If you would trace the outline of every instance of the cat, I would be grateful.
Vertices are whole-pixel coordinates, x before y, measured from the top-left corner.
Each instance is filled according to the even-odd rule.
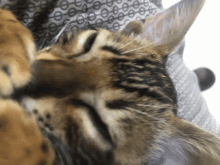
[[[0,37],[1,41],[0,86],[1,103],[0,120],[1,145],[0,152],[0,164],[5,164],[70,165],[83,165],[87,164],[102,165],[140,165],[167,164],[167,160],[175,158],[179,165],[187,164],[200,165],[218,165],[220,161],[220,138],[209,132],[204,130],[176,116],[177,108],[176,92],[172,82],[167,73],[165,65],[168,56],[182,40],[204,4],[204,0],[185,0],[154,16],[147,18],[144,22],[138,21],[131,22],[120,32],[113,32],[100,28],[81,30],[70,33],[63,33],[56,43],[39,51],[36,51],[34,41],[30,31],[26,28],[8,11],[0,10]]]

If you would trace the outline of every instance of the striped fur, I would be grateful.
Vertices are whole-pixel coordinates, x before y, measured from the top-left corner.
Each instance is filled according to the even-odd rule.
[[[169,77],[165,68],[167,56],[181,41],[196,17],[205,1],[194,1],[189,4],[189,0],[185,0],[165,12],[148,19],[144,23],[136,22],[129,24],[123,31],[116,33],[103,29],[81,30],[69,34],[63,33],[55,44],[36,53],[34,59],[30,58],[35,54],[34,46],[28,47],[34,43],[30,32],[18,22],[12,14],[4,10],[0,11],[1,27],[8,26],[7,30],[1,32],[1,40],[13,48],[21,49],[24,53],[6,48],[0,45],[5,54],[1,54],[1,68],[0,72],[1,80],[7,80],[0,82],[0,94],[2,98],[12,99],[1,112],[10,112],[0,118],[0,132],[3,138],[15,133],[19,138],[19,132],[13,131],[14,127],[4,128],[5,123],[11,123],[10,113],[19,108],[25,111],[17,111],[18,115],[30,118],[31,122],[27,123],[18,117],[17,123],[23,126],[24,135],[30,125],[40,138],[33,138],[27,137],[30,146],[41,146],[41,150],[33,148],[37,155],[32,159],[28,159],[28,154],[21,160],[25,162],[18,162],[19,165],[24,163],[42,165],[83,165],[87,164],[98,165],[141,165],[166,164],[168,160],[174,157],[180,161],[175,164],[209,165],[208,164],[216,165],[220,164],[220,139],[213,134],[205,131],[182,119],[176,117],[177,105],[175,89]],[[1,156],[1,152],[6,152],[0,150],[0,163],[9,164],[18,160],[11,156],[5,161],[5,156]],[[26,73],[31,76],[22,76],[21,82],[12,76],[16,70],[20,74]],[[178,24],[176,19],[183,19],[190,14],[183,9],[187,7],[192,15],[190,19]],[[18,68],[23,64],[26,66],[23,71],[13,69],[14,66]],[[16,57],[21,57],[25,62],[20,62]],[[1,105],[6,104],[6,100],[2,100]],[[146,33],[146,29],[152,31],[152,33]],[[181,10],[174,14],[176,8]],[[161,26],[165,28],[160,34]],[[20,105],[16,104],[12,101],[17,101]],[[26,143],[20,146],[25,148]],[[137,25],[138,29],[133,28]],[[168,24],[171,20],[172,24]]]

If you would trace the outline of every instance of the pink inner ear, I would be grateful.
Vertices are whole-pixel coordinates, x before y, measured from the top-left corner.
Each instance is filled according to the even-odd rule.
[[[141,38],[147,40],[155,46],[161,47],[164,49],[164,53],[166,54],[172,52],[172,51],[181,41],[193,23],[204,4],[205,0],[183,0],[178,3],[174,5],[160,13],[154,16],[146,18],[145,24],[144,24],[141,36]]]

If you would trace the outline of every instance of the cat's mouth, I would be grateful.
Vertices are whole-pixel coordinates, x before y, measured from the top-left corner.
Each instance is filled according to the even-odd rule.
[[[76,161],[71,159],[75,153],[80,159],[82,153],[88,156],[92,155],[91,152],[95,152],[96,154],[100,156],[101,161],[114,160],[113,151],[115,147],[113,140],[110,134],[108,125],[106,124],[97,112],[97,110],[92,106],[86,103],[85,101],[77,99],[65,99],[59,102],[59,99],[51,98],[38,99],[34,99],[29,97],[25,97],[22,102],[26,111],[35,117],[43,133],[51,142],[56,152],[57,160],[58,161],[63,163],[63,165],[69,165],[71,161]],[[50,118],[47,120],[47,116],[51,111],[52,108],[55,114],[50,114]],[[47,129],[51,127],[56,129],[51,131]],[[62,122],[60,126],[53,124]],[[39,121],[39,115],[44,121]],[[50,127],[45,126],[46,122]],[[60,131],[62,134],[55,134]],[[91,157],[90,159],[94,159],[96,162],[95,158]],[[107,163],[102,164],[109,164],[109,162],[105,162]],[[65,107],[69,107],[64,110]]]
[[[53,147],[55,151],[56,156],[55,159],[55,165],[57,164],[62,165],[71,165],[73,164],[72,153],[69,147],[66,145],[59,139],[55,136],[51,134],[49,134],[43,130],[41,130],[44,135],[45,136],[49,139],[52,144]]]

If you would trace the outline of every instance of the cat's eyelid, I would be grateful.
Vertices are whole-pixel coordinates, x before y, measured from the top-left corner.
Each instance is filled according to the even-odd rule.
[[[90,34],[88,38],[87,36],[85,43],[83,40],[83,38],[81,38],[81,39],[80,43],[81,42],[83,46],[82,47],[83,50],[80,52],[76,54],[67,56],[67,59],[71,60],[72,59],[79,57],[89,52],[91,49],[93,45],[98,34],[97,32]]]
[[[116,55],[121,55],[121,52],[116,48],[115,47],[106,45],[107,46],[104,46],[101,48],[102,50],[111,52]]]
[[[96,38],[98,34],[96,31],[95,33],[91,34],[86,40],[83,47],[84,49],[84,53],[85,53],[89,52],[94,43]]]

